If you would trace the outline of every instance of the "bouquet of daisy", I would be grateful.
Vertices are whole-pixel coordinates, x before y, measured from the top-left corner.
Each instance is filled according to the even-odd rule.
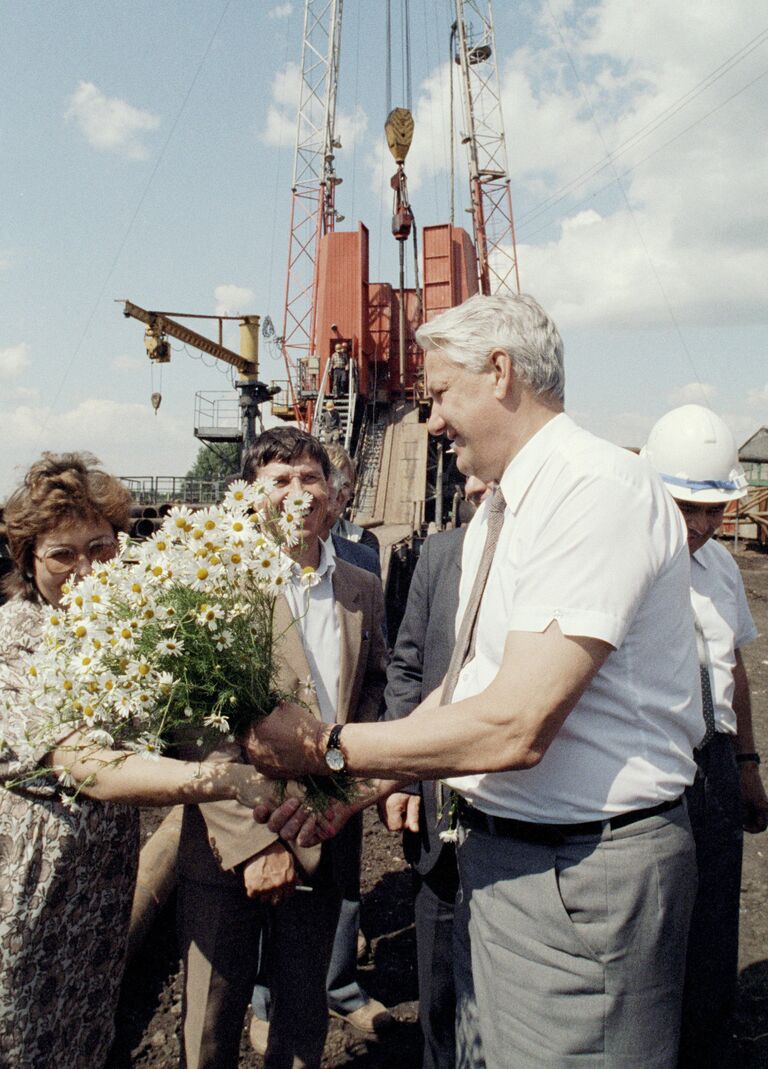
[[[47,613],[40,652],[31,665],[32,700],[41,715],[42,737],[36,741],[53,745],[70,730],[78,732],[85,746],[131,750],[151,759],[180,735],[194,737],[202,754],[224,741],[231,741],[249,724],[271,712],[282,697],[301,702],[301,695],[282,695],[276,687],[276,636],[273,632],[275,598],[297,566],[287,551],[297,543],[310,497],[302,494],[277,513],[269,503],[268,484],[237,481],[230,486],[221,505],[194,511],[182,506],[172,509],[158,532],[141,544],[121,535],[116,558],[94,564],[93,573],[66,589],[61,606]],[[325,777],[308,784],[308,796],[322,806],[328,797],[349,797],[345,783]],[[316,581],[314,570],[304,569],[300,581],[308,588]]]

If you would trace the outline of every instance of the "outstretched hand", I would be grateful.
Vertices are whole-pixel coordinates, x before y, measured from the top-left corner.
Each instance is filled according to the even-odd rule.
[[[379,815],[382,822],[388,830],[394,832],[406,830],[418,833],[421,802],[420,796],[404,792],[394,792],[379,802]]]
[[[270,715],[249,726],[241,740],[251,763],[268,776],[296,778],[306,774],[327,772],[323,756],[322,741],[324,726],[309,711],[302,707],[289,702],[281,702]]]
[[[359,780],[355,782],[356,793],[352,801],[345,803],[338,800],[330,802],[322,814],[312,809],[297,798],[288,798],[270,814],[268,806],[258,806],[254,808],[254,818],[263,823],[268,822],[269,829],[279,834],[283,840],[295,842],[302,847],[314,846],[336,835],[354,814],[375,803],[390,786],[382,781],[371,781]]]
[[[267,822],[270,830],[279,834],[283,840],[293,842],[302,847],[311,847],[332,838],[341,830],[348,820],[361,807],[337,802],[330,803],[323,813],[310,809],[297,798],[288,798],[276,809],[270,813],[267,806],[254,807],[254,818],[263,823]]]

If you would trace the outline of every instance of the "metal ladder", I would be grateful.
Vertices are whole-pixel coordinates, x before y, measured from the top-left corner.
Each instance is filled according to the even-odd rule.
[[[369,419],[366,423],[362,442],[357,455],[357,464],[358,476],[352,514],[353,518],[359,515],[371,516],[375,508],[383,448],[388,420],[388,414],[385,410],[373,421]]]

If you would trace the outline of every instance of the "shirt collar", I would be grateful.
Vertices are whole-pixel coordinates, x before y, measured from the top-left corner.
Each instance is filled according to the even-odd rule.
[[[330,534],[327,539],[319,542],[320,548],[320,556],[316,574],[322,581],[326,576],[332,577],[335,570],[336,562],[336,556]],[[296,562],[292,570],[292,578],[299,579],[301,575],[302,570]]]
[[[564,413],[560,413],[545,424],[521,449],[506,468],[499,483],[508,508],[514,513],[518,510],[525,494],[548,458],[561,443],[577,429],[577,425]]]
[[[330,534],[327,539],[320,542],[320,556],[317,573],[320,578],[324,578],[327,573],[331,577],[336,567],[336,554]]]
[[[691,554],[691,560],[703,568],[707,570],[707,562],[705,558],[705,554],[703,552],[707,544],[706,542],[700,549]]]

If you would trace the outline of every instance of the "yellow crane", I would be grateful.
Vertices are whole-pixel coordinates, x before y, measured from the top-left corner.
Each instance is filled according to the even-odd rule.
[[[279,391],[279,387],[267,385],[259,380],[259,367],[258,362],[260,317],[256,315],[234,316],[217,316],[186,313],[171,313],[144,309],[129,300],[123,300],[123,314],[128,318],[135,318],[146,325],[144,341],[148,357],[154,363],[168,363],[172,357],[167,337],[172,337],[215,358],[228,364],[237,370],[238,378],[235,385],[240,394],[240,433],[228,435],[229,439],[241,442],[244,451],[256,437],[256,422],[260,405],[271,400]],[[216,319],[219,324],[219,342],[215,341],[176,321],[172,315],[187,319]],[[240,320],[240,354],[224,346],[222,340],[223,320]],[[197,427],[195,434],[205,442],[210,439]],[[160,394],[153,394],[153,404],[156,409],[159,404]],[[210,435],[220,440],[222,435]]]

